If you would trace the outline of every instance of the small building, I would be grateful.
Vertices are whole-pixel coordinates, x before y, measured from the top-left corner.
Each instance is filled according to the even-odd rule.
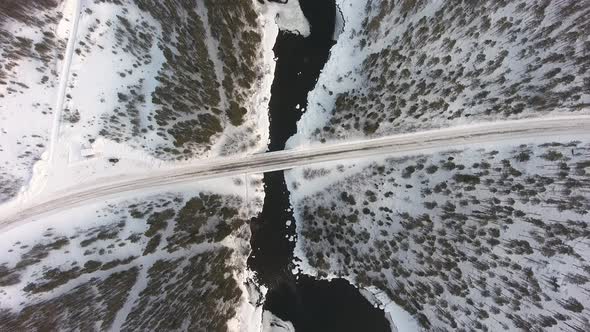
[[[95,153],[94,149],[90,148],[82,148],[80,151],[80,156],[84,158],[89,158],[94,157],[96,153]]]

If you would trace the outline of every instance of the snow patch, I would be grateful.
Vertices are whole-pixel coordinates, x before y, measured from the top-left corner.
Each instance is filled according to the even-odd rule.
[[[269,311],[263,311],[262,327],[261,332],[295,332],[295,329],[292,323],[288,321],[284,321],[279,318],[273,314]]]
[[[301,8],[298,0],[289,0],[285,3],[279,3],[271,2],[267,4],[268,11],[268,15],[273,17],[280,30],[288,31],[295,34],[298,34],[304,37],[308,37],[311,33],[311,26],[305,17]]]
[[[366,298],[375,306],[381,309],[386,313],[386,317],[389,321],[392,332],[417,332],[421,330],[417,321],[405,310],[394,302],[390,300],[386,294],[375,287],[370,286],[359,291]]]

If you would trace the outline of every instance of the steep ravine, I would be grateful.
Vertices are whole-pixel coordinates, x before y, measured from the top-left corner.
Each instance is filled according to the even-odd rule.
[[[251,221],[252,240],[252,253],[248,261],[249,268],[257,273],[258,281],[269,289],[266,298],[264,308],[284,320],[292,322],[297,331],[390,331],[389,325],[383,311],[375,308],[361,295],[357,289],[344,280],[322,281],[306,275],[293,275],[293,251],[295,243],[295,221],[290,207],[289,196],[283,172],[265,173],[264,178],[266,195],[262,213]],[[307,105],[307,93],[314,88],[321,71],[330,56],[330,50],[334,43],[333,39],[335,26],[336,6],[334,0],[300,0],[301,7],[312,28],[311,35],[307,38],[281,31],[278,35],[274,50],[277,61],[270,103],[270,151],[282,150],[290,136],[296,132],[296,124]]]

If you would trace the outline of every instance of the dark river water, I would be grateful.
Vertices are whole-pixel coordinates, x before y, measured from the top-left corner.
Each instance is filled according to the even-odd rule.
[[[375,308],[351,285],[341,278],[330,282],[303,275],[293,275],[293,251],[295,242],[288,239],[294,239],[296,232],[294,218],[290,208],[289,196],[283,172],[264,173],[264,179],[266,196],[262,213],[251,221],[252,240],[252,253],[248,261],[249,268],[257,272],[258,282],[269,288],[264,308],[284,320],[292,322],[297,331],[390,331],[389,324],[381,310]],[[312,35],[306,38],[280,31],[274,49],[277,62],[270,103],[270,151],[282,150],[286,142],[296,131],[296,124],[307,105],[307,93],[314,88],[321,71],[329,57],[331,48],[334,44],[333,35],[335,25],[336,7],[334,0],[300,0],[301,7],[312,28]]]

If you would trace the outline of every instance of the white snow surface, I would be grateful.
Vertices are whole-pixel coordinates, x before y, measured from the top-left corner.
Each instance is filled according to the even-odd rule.
[[[267,15],[275,18],[275,22],[281,30],[288,31],[292,33],[298,34],[304,37],[308,37],[311,33],[311,26],[305,17],[302,11],[298,0],[288,0],[288,3],[283,4],[275,2],[270,2],[266,4],[268,11]]]
[[[384,311],[389,322],[392,332],[416,332],[421,330],[416,319],[412,316],[400,306],[393,301],[391,301],[385,293],[377,288],[372,286],[370,286],[360,290],[361,294],[376,306]]]

